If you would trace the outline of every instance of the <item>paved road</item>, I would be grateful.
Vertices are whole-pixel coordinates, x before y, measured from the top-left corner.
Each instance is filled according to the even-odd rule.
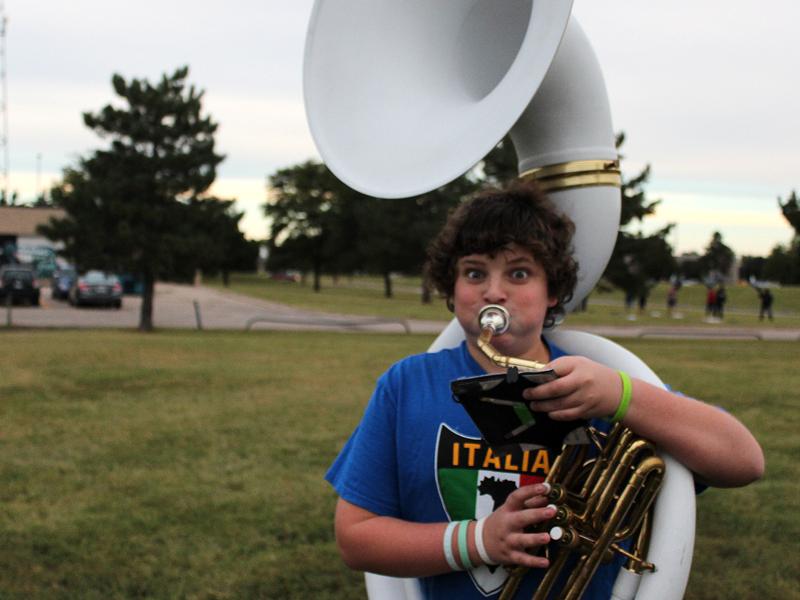
[[[156,287],[153,321],[157,328],[190,328],[243,330],[249,327],[253,329],[331,330],[352,329],[366,329],[371,331],[437,333],[443,329],[447,322],[390,320],[348,315],[334,315],[300,309],[208,287],[159,283]],[[68,328],[138,328],[141,297],[125,295],[121,309],[90,307],[74,308],[65,301],[52,300],[49,288],[42,288],[41,307],[12,307],[10,317],[5,307],[0,307],[0,328],[10,320],[17,327]]]
[[[161,283],[156,286],[154,313],[155,326],[161,328],[194,328],[242,330],[247,329],[338,330],[346,329],[389,332],[404,332],[438,334],[448,323],[443,321],[402,320],[392,321],[349,315],[334,315],[305,310],[206,287]],[[10,320],[13,326],[53,328],[137,328],[139,320],[140,297],[126,296],[121,309],[89,308],[75,308],[65,302],[51,300],[49,289],[42,289],[42,307],[13,307],[10,316],[4,307],[0,307],[0,328]],[[638,326],[632,323],[618,326],[584,327],[580,329],[608,337],[663,337],[785,340],[800,341],[800,329],[733,328],[722,325],[687,327],[670,327]]]

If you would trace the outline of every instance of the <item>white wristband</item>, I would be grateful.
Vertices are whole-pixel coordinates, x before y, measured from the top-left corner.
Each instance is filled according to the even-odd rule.
[[[484,564],[489,565],[494,565],[496,564],[489,555],[485,547],[483,537],[483,528],[488,515],[478,520],[474,531],[475,541],[475,545],[479,555]]]
[[[443,537],[444,556],[449,567],[454,571],[458,571],[462,570],[456,562],[455,559],[452,548],[452,543],[453,533],[459,521],[451,521],[446,528]]]

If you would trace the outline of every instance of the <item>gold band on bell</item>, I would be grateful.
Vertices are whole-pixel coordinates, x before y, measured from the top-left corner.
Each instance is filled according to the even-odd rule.
[[[579,160],[531,169],[521,174],[520,179],[527,181],[535,180],[543,191],[550,191],[581,187],[596,186],[600,185],[607,186],[621,187],[621,174],[618,160]]]

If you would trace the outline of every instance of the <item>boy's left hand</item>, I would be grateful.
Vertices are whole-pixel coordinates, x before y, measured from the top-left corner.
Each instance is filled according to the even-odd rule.
[[[558,378],[551,382],[527,389],[523,393],[524,398],[531,401],[530,406],[533,411],[547,412],[553,420],[570,420],[608,417],[615,412],[621,398],[622,386],[619,374],[614,370],[583,357],[575,356],[564,356],[553,361],[547,366],[554,370]]]

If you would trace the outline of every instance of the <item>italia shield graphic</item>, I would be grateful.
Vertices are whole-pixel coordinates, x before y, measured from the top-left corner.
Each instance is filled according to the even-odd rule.
[[[523,450],[518,445],[501,454],[496,452],[481,438],[465,437],[441,423],[438,435],[436,457],[436,482],[443,506],[450,520],[477,519],[489,514],[504,503],[508,495],[519,487],[543,481],[548,473],[555,455],[544,448]],[[509,575],[504,568],[482,566],[468,572],[476,587],[485,595],[497,593]]]

